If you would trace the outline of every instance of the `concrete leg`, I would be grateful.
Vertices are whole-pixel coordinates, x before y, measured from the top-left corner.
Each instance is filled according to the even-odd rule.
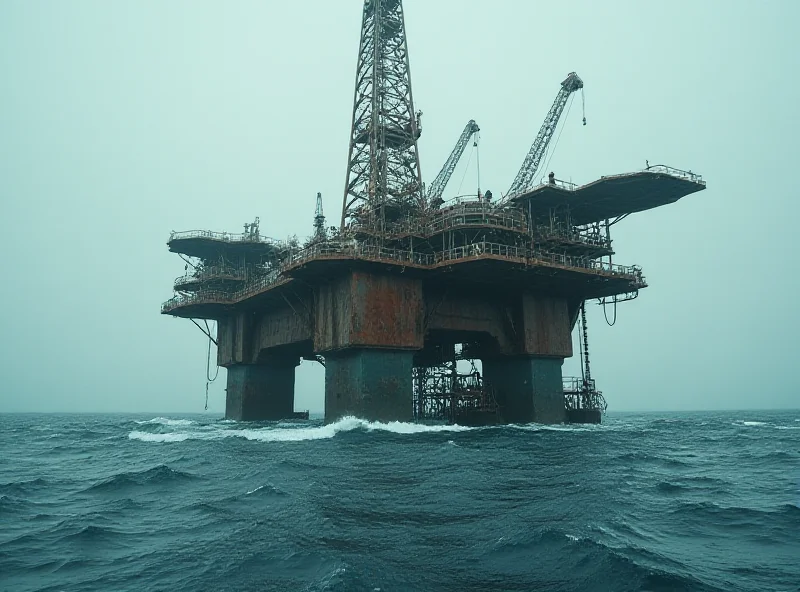
[[[546,424],[563,423],[566,419],[566,414],[561,371],[563,359],[559,358],[525,357],[503,357],[483,360],[483,372],[486,383],[494,388],[504,421],[508,423],[525,423],[534,422]]]
[[[329,423],[345,416],[351,415],[371,421],[409,421],[413,419],[412,381],[413,351],[373,349],[354,349],[326,355],[325,400],[325,421]]]
[[[276,359],[263,364],[251,365],[235,365],[227,368],[226,419],[245,421],[279,420],[292,417],[294,404],[295,368],[299,361],[295,359]]]

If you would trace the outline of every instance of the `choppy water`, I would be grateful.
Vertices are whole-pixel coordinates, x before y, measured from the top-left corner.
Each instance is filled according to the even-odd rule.
[[[171,418],[104,415],[0,415],[0,590],[166,590],[170,592],[205,590],[584,590],[590,591],[800,590],[800,411],[608,416],[604,426],[467,428],[368,423],[350,418],[333,425],[287,423],[250,425],[193,416]]]

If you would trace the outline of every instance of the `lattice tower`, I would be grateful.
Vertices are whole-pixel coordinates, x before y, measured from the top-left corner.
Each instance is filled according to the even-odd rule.
[[[362,29],[358,58],[346,185],[343,199],[342,229],[354,223],[382,230],[408,217],[418,215],[425,207],[417,143],[420,133],[420,114],[414,111],[402,0],[366,0],[364,4]]]

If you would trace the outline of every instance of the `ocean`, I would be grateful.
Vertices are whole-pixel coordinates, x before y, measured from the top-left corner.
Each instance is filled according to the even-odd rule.
[[[512,426],[480,428],[370,423],[349,417],[329,426],[320,421],[243,424],[202,415],[0,415],[0,590],[5,591],[388,591],[435,590],[662,591],[800,591],[800,411],[748,412],[608,414],[601,426]]]

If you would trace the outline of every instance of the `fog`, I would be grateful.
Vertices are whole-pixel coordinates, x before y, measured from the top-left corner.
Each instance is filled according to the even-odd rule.
[[[191,322],[158,314],[184,264],[165,244],[171,230],[210,229],[236,232],[259,215],[262,234],[279,238],[310,235],[317,191],[323,192],[329,225],[336,224],[341,210],[362,2],[331,2],[89,1],[51,2],[5,0],[0,6],[0,239],[3,251],[0,317],[3,335],[0,411],[203,411],[205,397],[207,340]],[[602,308],[592,303],[588,310],[593,373],[612,410],[726,409],[796,407],[798,390],[793,376],[800,323],[792,301],[798,284],[796,140],[800,135],[799,44],[794,29],[800,15],[798,2],[686,1],[670,3],[500,0],[492,3],[406,0],[405,6],[415,104],[424,112],[420,150],[424,179],[432,180],[469,118],[481,126],[480,170],[482,188],[504,192],[512,181],[566,73],[576,70],[585,82],[586,127],[580,125],[580,97],[576,98],[548,167],[559,178],[581,183],[659,163],[699,172],[709,188],[669,206],[631,216],[614,227],[615,262],[641,265],[649,284],[637,300],[619,305],[615,326],[607,326]],[[306,361],[297,370],[296,409],[323,409],[323,367]],[[457,169],[445,198],[475,183],[474,161]],[[224,411],[225,370],[210,388],[209,413]],[[577,356],[565,362],[565,375],[580,373]]]

